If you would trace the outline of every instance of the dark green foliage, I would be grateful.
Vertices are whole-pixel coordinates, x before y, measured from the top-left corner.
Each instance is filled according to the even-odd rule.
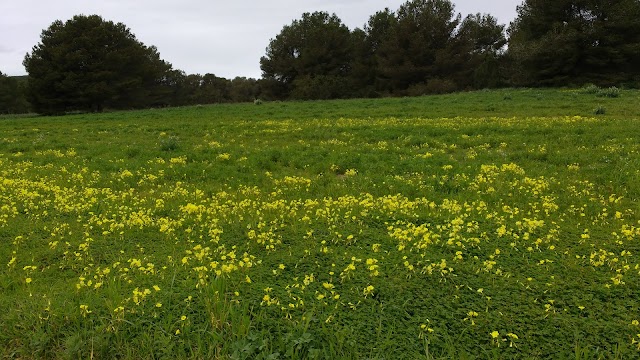
[[[479,88],[496,87],[501,85],[501,78],[500,59],[503,49],[507,42],[504,33],[504,25],[498,24],[497,19],[491,15],[478,13],[473,15],[469,15],[462,21],[454,39],[460,61],[457,70],[453,76],[457,84],[464,88]]]
[[[13,77],[9,77],[0,72],[0,114],[10,114],[25,113],[29,111],[29,104],[26,99],[25,94],[25,82],[17,79]]]
[[[588,0],[577,1],[565,0],[526,0],[518,9],[518,17],[511,25],[510,30],[509,51],[516,62],[518,70],[513,79],[516,84],[564,86],[574,84],[594,83],[603,86],[624,83],[637,84],[640,79],[640,37],[640,3],[636,0],[622,0],[610,1]]]
[[[469,15],[462,20],[461,15],[455,13],[453,2],[446,0],[415,0],[404,3],[395,14],[388,9],[374,14],[365,27],[365,49],[363,57],[374,70],[374,88],[382,94],[417,95],[429,93],[445,93],[461,89],[474,88],[495,87],[501,84],[500,59],[506,40],[504,36],[504,26],[498,24],[496,18],[486,14]]]
[[[304,14],[302,19],[295,21],[272,40],[261,62],[264,77],[261,88],[262,94],[266,99],[321,99],[347,97],[365,97],[419,95],[474,89],[493,88],[507,85],[524,86],[568,86],[593,83],[599,86],[637,87],[640,82],[640,29],[640,3],[636,0],[622,0],[603,2],[596,0],[569,1],[529,0],[518,7],[518,16],[508,29],[509,41],[505,35],[505,26],[498,23],[496,18],[488,14],[472,14],[462,18],[450,0],[409,0],[394,12],[387,8],[372,15],[362,29],[355,28],[347,37],[347,30],[338,18],[324,13]],[[508,41],[509,51],[504,50]]]
[[[223,102],[229,98],[229,93],[230,89],[228,80],[224,78],[220,78],[213,74],[205,74],[199,81],[200,85],[199,92],[195,93],[197,94],[196,103],[208,103]],[[190,75],[197,79],[198,79],[198,75]]]
[[[164,100],[164,104],[174,106],[179,106],[191,104],[195,104],[192,98],[194,93],[200,84],[198,79],[191,75],[187,76],[185,72],[180,70],[171,70],[166,73],[163,84],[165,95]]]
[[[290,95],[292,99],[308,100],[315,99],[329,99],[342,98],[349,95],[347,91],[349,84],[348,79],[345,77],[328,75],[306,75],[300,76],[293,82],[293,89]]]
[[[232,80],[225,79],[209,73],[204,75],[196,74],[187,75],[184,71],[176,70],[171,70],[168,75],[166,83],[164,85],[166,94],[164,105],[173,106],[235,102],[248,102],[252,101],[260,95],[260,86],[257,79],[238,77]]]
[[[230,81],[230,86],[229,93],[230,101],[235,102],[249,102],[253,101],[259,97],[260,93],[260,86],[257,79],[242,77],[237,77]]]
[[[383,75],[383,71],[380,65],[380,57],[386,56],[384,45],[391,41],[397,25],[397,19],[394,13],[386,7],[383,11],[379,11],[370,17],[368,23],[364,25],[364,30],[355,29],[352,34],[354,45],[354,62],[352,76],[357,87],[361,89],[369,87],[367,93],[387,95],[391,93],[392,89],[388,80]]]
[[[494,17],[484,14],[469,15],[463,21],[461,15],[455,13],[453,3],[449,0],[413,0],[405,3],[395,13],[387,8],[372,15],[363,29],[348,30],[336,16],[321,12],[303,14],[302,18],[285,27],[270,43],[266,55],[260,60],[264,78],[261,89],[264,97],[272,99],[325,99],[349,97],[373,97],[395,95],[416,95],[451,92],[462,89],[502,86],[503,71],[501,65],[502,49],[506,43],[503,25],[499,25]]]
[[[57,21],[42,33],[41,42],[23,60],[31,79],[28,88],[5,77],[0,77],[0,113],[27,112],[30,108],[44,114],[55,114],[73,111],[101,111],[105,108],[114,109],[178,106],[263,100],[295,99],[299,100],[378,97],[385,96],[414,96],[507,86],[568,86],[594,84],[581,90],[602,97],[615,97],[620,94],[613,85],[631,89],[640,85],[640,2],[633,0],[602,1],[598,0],[528,0],[518,7],[518,16],[505,34],[505,27],[489,14],[472,14],[465,17],[456,12],[452,0],[409,0],[394,11],[387,8],[372,15],[364,26],[350,31],[337,15],[324,12],[304,13],[301,18],[284,27],[270,42],[260,63],[264,76],[259,80],[241,77],[230,80],[211,74],[188,74],[161,60],[155,47],[146,47],[121,23],[108,22],[97,16],[76,16],[65,23]]]
[[[335,14],[331,15],[325,12],[303,13],[302,19],[293,21],[291,25],[284,26],[280,34],[270,41],[266,55],[260,59],[260,63],[264,79],[268,81],[269,89],[275,98],[284,98],[290,95],[299,96],[293,92],[296,80],[301,88],[301,98],[307,98],[306,94],[317,90],[321,94],[330,98],[337,98],[348,94],[344,88],[338,88],[334,85],[349,74],[351,59],[351,39],[349,30]]]
[[[105,21],[102,17],[95,15],[88,16],[78,15],[64,23],[58,20],[42,32],[41,41],[25,58],[23,63],[29,75],[29,97],[35,111],[45,114],[63,113],[71,110],[92,111],[101,111],[105,108],[135,108],[153,105],[162,101],[161,83],[165,78],[165,74],[171,69],[171,65],[161,60],[157,48],[144,46],[124,24]]]
[[[445,54],[449,52],[455,30],[460,22],[460,16],[455,14],[453,4],[447,0],[414,0],[403,4],[397,12],[396,17],[397,21],[377,51],[377,58],[381,80],[390,89],[394,92],[400,92],[407,89],[413,85],[426,82],[435,77],[448,76],[451,72],[449,65],[451,61],[451,57]]]

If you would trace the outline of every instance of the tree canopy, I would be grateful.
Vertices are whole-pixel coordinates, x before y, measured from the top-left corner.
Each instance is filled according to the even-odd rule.
[[[499,59],[506,41],[504,35],[504,26],[498,24],[495,18],[486,14],[477,14],[464,19],[454,11],[454,4],[449,0],[409,0],[395,12],[387,8],[372,15],[364,28],[350,31],[335,14],[331,15],[325,12],[305,13],[302,18],[285,27],[270,43],[261,62],[264,79],[275,98],[319,99],[352,96],[417,95],[426,93],[444,92],[481,86],[499,86]]]
[[[64,23],[58,20],[42,32],[40,43],[32,48],[32,52],[26,55],[23,63],[29,75],[29,99],[35,110],[46,114],[61,113],[72,110],[101,111],[106,107],[115,108],[132,108],[153,105],[155,95],[160,97],[159,88],[166,74],[172,66],[161,59],[157,50],[154,46],[147,47],[139,41],[124,24],[107,21],[96,15],[87,16],[78,15]]]
[[[472,88],[477,89],[504,85],[501,61],[507,41],[505,37],[505,26],[498,23],[496,18],[488,14],[469,14],[461,21],[454,40],[454,46],[458,55],[450,57],[450,62],[456,66],[451,78],[462,88]]]
[[[351,54],[351,38],[350,31],[335,14],[330,15],[326,12],[303,13],[301,20],[295,20],[289,25],[284,26],[281,32],[275,38],[271,40],[266,50],[266,55],[260,59],[260,63],[264,78],[271,81],[273,90],[276,96],[286,96],[291,95],[295,98],[336,98],[346,94],[344,81],[350,72]]]
[[[401,5],[397,12],[397,22],[390,36],[383,44],[379,56],[380,69],[384,77],[390,81],[393,90],[405,90],[414,85],[427,83],[431,79],[446,77],[449,71],[446,67],[448,61],[443,61],[442,54],[450,47],[455,34],[454,32],[460,21],[460,16],[455,14],[453,4],[448,0],[413,0]]]
[[[602,85],[609,85],[640,81],[640,6],[640,1],[636,0],[526,0],[517,10],[518,16],[509,29],[509,53],[517,63],[519,83],[538,85],[574,85],[590,82]]]

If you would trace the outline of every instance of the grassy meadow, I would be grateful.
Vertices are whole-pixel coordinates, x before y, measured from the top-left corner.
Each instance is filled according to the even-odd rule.
[[[609,98],[587,90],[518,90],[512,89],[412,98],[222,105],[47,117],[0,117],[0,357],[22,359],[183,359],[640,359],[640,91],[624,90]]]

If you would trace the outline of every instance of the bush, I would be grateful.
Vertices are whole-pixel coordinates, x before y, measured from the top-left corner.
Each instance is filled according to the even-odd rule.
[[[620,91],[617,87],[613,86],[608,88],[603,89],[599,89],[596,94],[596,96],[601,97],[616,98],[620,96]]]
[[[161,151],[174,151],[178,149],[179,145],[179,138],[176,136],[170,136],[166,137],[161,137],[160,140],[160,147]]]
[[[587,84],[582,88],[580,92],[586,94],[597,94],[597,93],[602,90],[596,85],[592,84]]]
[[[604,115],[606,113],[606,109],[602,106],[598,106],[594,111],[594,114],[597,115]]]

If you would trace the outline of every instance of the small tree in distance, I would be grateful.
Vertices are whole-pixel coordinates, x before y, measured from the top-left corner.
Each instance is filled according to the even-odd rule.
[[[28,91],[29,98],[34,110],[44,114],[57,114],[72,110],[101,112],[105,107],[116,108],[133,108],[153,105],[158,99],[160,86],[171,65],[161,60],[155,46],[148,47],[141,43],[136,38],[124,24],[107,21],[97,15],[77,15],[64,23],[60,20],[54,21],[48,29],[43,30],[40,43],[32,48],[32,52],[26,55],[23,63],[30,77]]]

